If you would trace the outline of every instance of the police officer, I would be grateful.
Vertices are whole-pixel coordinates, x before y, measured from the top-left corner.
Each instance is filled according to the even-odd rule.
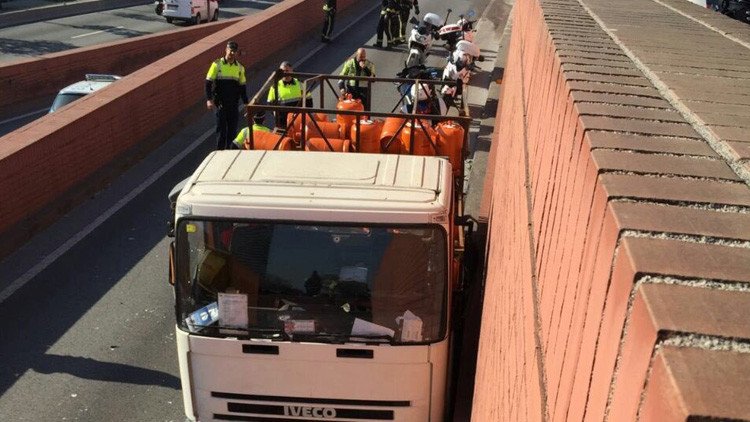
[[[400,9],[398,0],[382,0],[380,17],[377,28],[376,41],[374,46],[379,47],[383,47],[383,35],[385,34],[387,41],[386,47],[389,48],[398,44],[399,30],[399,11]]]
[[[418,0],[399,0],[399,10],[400,32],[398,40],[402,43],[406,43],[406,30],[412,7],[414,10],[415,15],[419,15],[420,11],[419,12]]]
[[[236,59],[238,43],[234,41],[228,41],[223,58],[218,59],[211,64],[206,77],[205,91],[207,99],[207,108],[215,111],[217,126],[217,150],[232,149],[231,134],[237,133],[238,115],[238,100],[242,100],[243,104],[248,105],[248,99],[246,89],[246,76],[245,69]]]
[[[334,21],[336,9],[336,0],[325,0],[325,5],[324,3],[323,9],[325,16],[325,20],[322,33],[321,41],[326,43],[330,41],[333,30],[334,25]]]
[[[267,98],[269,104],[297,107],[302,106],[302,95],[303,97],[302,83],[297,79],[288,74],[293,73],[293,68],[289,62],[285,61],[279,65],[279,71],[285,75],[270,89]],[[282,130],[286,128],[287,112],[276,112],[275,127]],[[306,107],[312,107],[312,102],[311,93],[307,94]]]
[[[261,111],[256,113],[253,117],[253,121],[252,130],[248,127],[243,128],[237,135],[233,141],[235,145],[238,149],[242,149],[245,147],[245,143],[249,138],[249,130],[264,132],[270,132],[270,129],[263,125],[265,117],[265,111]]]
[[[346,76],[364,76],[375,77],[375,65],[366,58],[366,50],[360,47],[356,52],[353,57],[346,61],[340,74]],[[351,94],[353,98],[361,99],[366,109],[369,109],[369,99],[365,88],[359,86],[361,81],[353,80],[339,80],[338,85],[342,95],[347,93]]]

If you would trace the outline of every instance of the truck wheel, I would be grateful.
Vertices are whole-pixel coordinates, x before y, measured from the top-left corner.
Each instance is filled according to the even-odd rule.
[[[193,24],[199,24],[201,21],[201,17],[199,12],[194,18],[193,20]]]
[[[215,10],[214,15],[213,13],[212,21],[218,21],[219,15],[219,11],[217,10]]]
[[[173,24],[173,18],[169,17],[166,17],[166,22],[171,24],[172,22]]]

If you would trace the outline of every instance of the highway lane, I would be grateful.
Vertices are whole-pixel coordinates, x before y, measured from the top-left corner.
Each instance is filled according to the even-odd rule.
[[[174,184],[188,175],[213,147],[213,138],[200,138],[211,133],[212,119],[207,113],[200,121],[188,127],[102,192],[0,264],[0,362],[0,414],[19,421],[179,421],[184,420],[174,341],[174,317],[172,292],[167,284],[167,256],[166,221],[169,215],[166,195]],[[334,72],[356,47],[372,43],[378,11],[374,10],[331,44],[323,47],[311,39],[278,58],[298,63],[301,57],[310,57],[296,69],[305,72]],[[375,62],[380,76],[392,76],[399,70],[405,56],[403,49],[391,51],[368,48],[368,57]],[[444,15],[447,2],[436,0],[422,0],[422,13],[433,10]],[[252,69],[256,77],[251,85],[255,90],[271,69]],[[6,299],[2,295],[15,280],[28,281]],[[396,99],[384,91],[375,104],[391,104]],[[449,3],[455,9],[468,7],[470,1],[460,0]],[[489,0],[472,0],[479,13]],[[342,18],[337,23],[337,31],[353,21]],[[437,65],[440,61],[437,54],[430,58]],[[72,246],[54,250],[68,241]],[[199,144],[192,152],[189,145]]]
[[[81,47],[91,46],[134,37],[187,27],[188,23],[178,22],[170,24],[161,16],[156,15],[152,5],[138,6],[75,16],[0,29],[0,65],[14,62],[26,58],[34,57]],[[19,128],[45,114],[54,97],[54,95],[43,102],[38,101],[33,104],[22,104],[17,107],[18,113],[0,117],[0,136]],[[270,7],[283,0],[222,0],[220,8],[220,19],[226,19],[249,15]]]
[[[33,57],[66,50],[171,30],[189,25],[178,22],[169,25],[162,16],[156,15],[152,4],[132,7],[105,11],[57,19],[0,29],[0,64],[11,62],[24,58]],[[223,0],[220,7],[220,19],[232,18],[252,14],[271,6],[283,0]]]

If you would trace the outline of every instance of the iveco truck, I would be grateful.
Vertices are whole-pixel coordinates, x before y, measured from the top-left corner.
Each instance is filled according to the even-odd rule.
[[[439,155],[410,155],[407,145],[396,153],[358,153],[354,139],[346,152],[310,152],[304,135],[292,150],[240,150],[211,152],[173,197],[173,242],[170,247],[170,276],[176,299],[176,336],[185,412],[190,421],[263,421],[334,420],[347,421],[441,421],[445,418],[450,362],[453,291],[459,283],[462,228],[459,224],[461,192],[456,190],[456,172],[450,160]],[[326,109],[305,110],[289,111],[291,120],[307,113],[312,120]],[[372,112],[327,110],[370,120],[378,117]]]

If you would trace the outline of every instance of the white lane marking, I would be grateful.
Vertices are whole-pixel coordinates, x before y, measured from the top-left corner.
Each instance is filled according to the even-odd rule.
[[[117,29],[123,29],[126,27],[122,26],[117,27],[103,30],[87,33],[74,36],[71,37],[71,39],[74,39],[88,36],[111,31]]]
[[[33,115],[40,114],[49,110],[49,108],[46,108],[30,112],[22,115],[11,118],[1,121],[0,120],[0,125],[6,124],[16,120],[22,119]]]
[[[143,182],[74,236],[69,239],[29,270],[0,292],[0,304],[17,290],[32,279],[89,234],[111,217],[133,199],[148,188],[169,170],[190,153],[216,131],[213,129],[209,129],[185,149],[170,160],[166,165],[162,167]]]
[[[122,208],[130,201],[145,190],[196,148],[210,136],[215,133],[215,129],[209,129],[180,153],[174,157],[165,165],[120,200],[74,236],[69,239],[44,258],[25,273],[0,292],[0,304],[53,263],[61,256],[92,232]],[[377,5],[369,10],[332,37],[333,40],[381,5]],[[322,44],[300,60],[299,64],[303,63],[327,44]]]

